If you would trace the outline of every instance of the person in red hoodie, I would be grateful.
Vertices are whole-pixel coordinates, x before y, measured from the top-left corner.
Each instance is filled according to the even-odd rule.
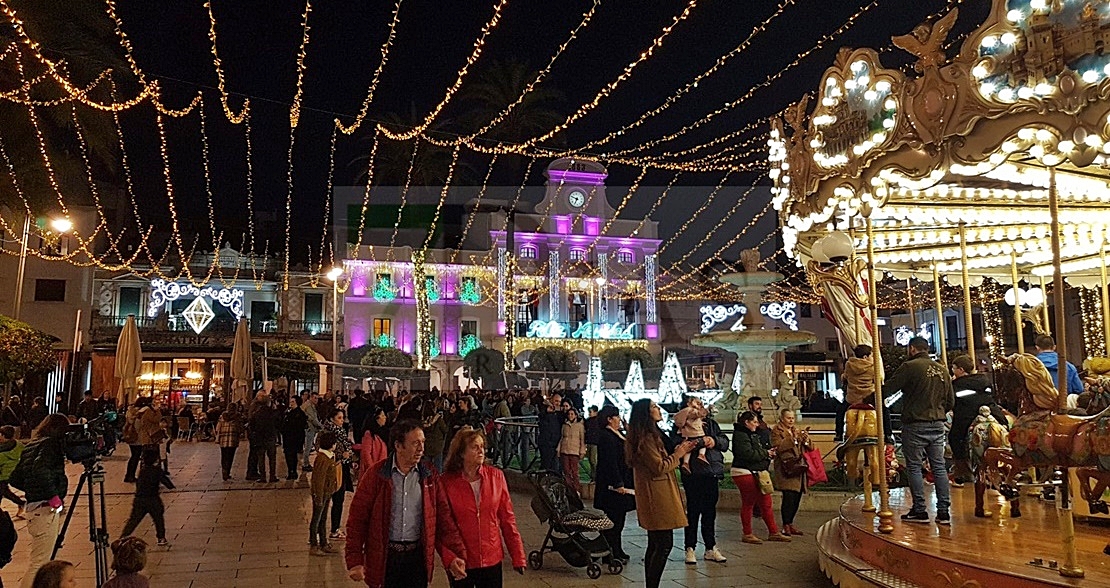
[[[369,465],[361,476],[348,513],[345,561],[351,579],[364,582],[370,588],[426,588],[431,580],[437,543],[451,546],[458,553],[466,551],[455,528],[437,528],[438,486],[435,471],[422,463],[424,435],[419,422],[403,419],[392,427],[389,434],[393,455],[375,464]]]
[[[457,528],[449,536],[460,536],[464,548],[463,552],[443,541],[438,547],[442,560],[447,568],[452,588],[501,588],[502,582],[503,538],[512,560],[512,567],[523,575],[526,562],[521,536],[517,528],[510,494],[502,471],[485,463],[485,440],[481,431],[465,427],[457,433],[452,441],[440,480],[438,516],[440,529]]]

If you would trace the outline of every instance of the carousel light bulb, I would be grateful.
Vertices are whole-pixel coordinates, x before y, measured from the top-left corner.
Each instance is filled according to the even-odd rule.
[[[1034,95],[1033,89],[1027,86],[1023,86],[1017,90],[1017,94],[1019,98],[1024,99],[1028,99]]]
[[[992,35],[990,35],[983,38],[981,42],[981,46],[985,48],[992,48],[996,46],[998,42],[998,38]]]
[[[1075,147],[1075,143],[1069,140],[1064,140],[1059,142],[1058,146],[1058,150],[1062,152],[1067,152],[1072,151]]]
[[[887,98],[884,104],[884,108],[888,110],[894,110],[897,104],[894,98]]]
[[[846,89],[851,90],[852,90],[856,88],[856,81],[852,79],[847,79],[849,80],[846,80],[844,85]]]
[[[878,93],[874,90],[867,90],[864,95],[864,98],[869,101],[875,101],[878,97]]]
[[[1034,138],[1035,134],[1035,130],[1030,128],[1021,128],[1017,134],[1018,138],[1024,141],[1028,141]]]
[[[1046,0],[1030,0],[1030,8],[1034,10],[1043,10],[1046,6]]]
[[[1052,141],[1054,137],[1053,133],[1047,129],[1041,128],[1036,131],[1036,136],[1037,140],[1046,143]]]
[[[1039,144],[1033,146],[1029,149],[1029,153],[1035,158],[1040,159],[1044,157],[1045,153],[1044,147]]]
[[[1005,87],[998,92],[998,98],[1004,101],[1012,101],[1015,95],[1014,90],[1008,87]]]
[[[1100,73],[1096,70],[1088,70],[1082,73],[1082,77],[1083,81],[1087,83],[1092,83],[1097,82],[1100,77]]]
[[[1014,9],[1007,12],[1007,18],[1010,22],[1015,23],[1020,22],[1023,18],[1023,14],[1021,10]]]
[[[987,77],[989,75],[989,71],[984,64],[979,64],[973,67],[972,73],[975,78],[980,79]]]
[[[1008,45],[1013,45],[1017,39],[1016,35],[1012,32],[1007,32],[1002,35],[1000,39],[1003,44]]]
[[[1084,139],[1084,143],[1088,146],[1094,148],[1098,148],[1102,146],[1103,142],[1100,136],[1096,134],[1088,134]]]
[[[979,90],[981,94],[985,97],[989,97],[993,94],[996,87],[994,83],[989,82],[985,82],[980,85]]]
[[[1061,157],[1055,154],[1045,154],[1042,159],[1042,160],[1045,165],[1052,166],[1058,165],[1062,161]]]
[[[865,87],[869,84],[870,80],[869,75],[861,75],[856,80],[857,84],[861,87]]]
[[[1054,90],[1054,86],[1046,82],[1041,82],[1034,87],[1034,92],[1039,95],[1046,95],[1051,94]]]
[[[876,81],[875,88],[877,91],[885,93],[890,91],[891,85],[889,81],[885,80]]]

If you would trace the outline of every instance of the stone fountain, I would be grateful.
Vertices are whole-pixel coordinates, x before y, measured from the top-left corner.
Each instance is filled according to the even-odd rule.
[[[719,281],[737,286],[742,294],[744,304],[749,308],[742,320],[743,330],[712,332],[695,336],[692,341],[697,346],[720,348],[738,354],[737,377],[741,378],[740,393],[735,392],[735,384],[716,405],[718,422],[732,422],[737,414],[746,409],[746,398],[753,396],[764,397],[764,414],[768,421],[777,420],[777,411],[772,407],[798,407],[801,403],[793,393],[793,384],[785,374],[775,374],[774,354],[791,347],[816,343],[815,333],[782,329],[765,329],[765,317],[759,310],[761,298],[768,286],[783,279],[783,275],[776,272],[759,271],[759,255],[756,249],[742,251],[741,259],[746,272],[726,274]],[[779,389],[779,396],[771,403],[772,392]]]

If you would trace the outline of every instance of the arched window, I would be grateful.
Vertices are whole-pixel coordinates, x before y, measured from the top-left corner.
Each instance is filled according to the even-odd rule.
[[[580,261],[584,261],[586,257],[586,250],[579,248],[571,248],[569,254],[570,260],[576,262]]]
[[[519,253],[519,257],[522,259],[536,259],[538,255],[538,249],[533,245],[525,245],[520,248]]]
[[[635,257],[634,252],[629,249],[620,249],[617,254],[618,262],[626,264],[630,264],[635,263]]]

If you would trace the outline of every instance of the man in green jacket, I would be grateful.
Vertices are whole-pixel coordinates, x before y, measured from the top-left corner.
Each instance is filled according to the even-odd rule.
[[[909,341],[908,353],[909,357],[883,386],[884,398],[898,391],[902,391],[902,434],[903,452],[906,459],[913,505],[909,513],[901,515],[904,522],[925,523],[930,521],[926,510],[922,469],[922,455],[927,455],[935,480],[935,495],[937,507],[936,522],[945,525],[950,524],[950,486],[945,464],[944,452],[946,437],[945,425],[946,413],[954,408],[955,398],[947,369],[929,357],[929,342],[921,337],[914,337]]]

